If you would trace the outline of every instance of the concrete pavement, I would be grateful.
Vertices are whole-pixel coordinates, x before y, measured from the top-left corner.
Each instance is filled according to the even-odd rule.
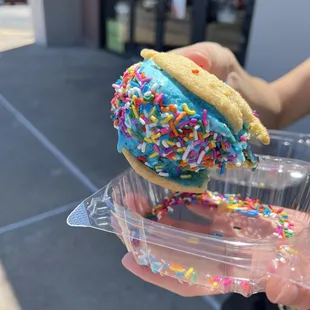
[[[47,49],[34,46],[29,46],[4,52],[0,58],[0,76],[5,77],[0,84],[0,163],[1,167],[0,186],[0,260],[6,276],[0,282],[0,294],[7,296],[7,307],[0,303],[0,310],[70,310],[98,309],[116,310],[131,307],[138,309],[190,309],[206,309],[206,304],[202,298],[185,299],[141,281],[122,268],[120,261],[126,250],[115,236],[88,229],[77,229],[68,227],[65,221],[70,209],[92,192],[87,180],[96,187],[102,187],[114,176],[127,167],[127,163],[116,151],[116,135],[109,118],[109,102],[112,95],[111,83],[122,71],[129,62],[103,52],[84,49]],[[79,169],[83,177],[77,177],[71,167],[63,158]],[[62,156],[54,152],[50,145],[57,149]]]

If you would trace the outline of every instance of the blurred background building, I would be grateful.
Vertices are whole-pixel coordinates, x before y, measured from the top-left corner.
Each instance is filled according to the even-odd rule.
[[[238,57],[243,62],[251,22],[254,0],[157,0],[129,0],[125,1],[109,0],[72,0],[66,1],[66,7],[61,0],[48,1],[42,0],[30,0],[34,14],[37,42],[51,46],[59,45],[86,44],[90,46],[104,49],[127,57],[138,54],[141,49],[145,47],[161,50],[166,50],[206,40],[219,42],[232,50]]]

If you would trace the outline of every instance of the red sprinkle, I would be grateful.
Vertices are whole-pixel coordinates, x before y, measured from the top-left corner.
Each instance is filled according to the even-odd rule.
[[[142,156],[138,156],[140,157],[137,157],[137,160],[144,162],[146,162],[146,158]]]

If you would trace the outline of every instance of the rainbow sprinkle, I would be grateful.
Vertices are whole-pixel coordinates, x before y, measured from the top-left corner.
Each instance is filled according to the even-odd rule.
[[[186,267],[179,265],[167,263],[166,261],[157,259],[152,255],[150,250],[147,251],[142,248],[138,247],[134,252],[139,264],[143,266],[148,266],[154,274],[159,274],[169,276],[175,278],[181,282],[185,281],[194,284],[198,284],[198,271],[193,267]],[[244,294],[246,296],[250,294],[251,287],[251,283],[249,281],[245,280],[234,279],[229,277],[215,276],[199,273],[200,281],[204,281],[204,282],[209,284],[211,290],[226,293],[236,289],[238,285],[240,288],[239,292]]]
[[[147,215],[147,218],[151,220],[158,221],[169,212],[173,212],[173,206],[184,204],[186,205],[195,204],[199,204],[204,206],[217,208],[222,212],[233,212],[252,217],[270,218],[273,222],[275,227],[274,236],[280,238],[289,238],[293,236],[294,224],[290,221],[288,216],[284,209],[285,208],[275,208],[270,205],[262,204],[259,199],[242,198],[240,194],[227,194],[223,195],[219,193],[207,191],[208,192],[202,194],[184,193],[177,193],[173,194],[169,197],[165,198],[161,204],[154,207],[151,213]],[[234,230],[242,230],[242,227],[234,226]],[[217,234],[213,234],[214,236],[223,237],[222,235]]]
[[[168,97],[160,91],[161,86],[153,82],[151,77],[147,77],[142,68],[143,62],[130,66],[119,79],[112,85],[115,91],[111,104],[111,116],[114,126],[119,132],[120,136],[133,141],[134,147],[128,148],[137,159],[164,177],[180,177],[184,179],[189,179],[201,170],[214,167],[218,167],[223,175],[228,164],[233,164],[240,167],[244,161],[249,161],[255,170],[258,161],[257,157],[252,154],[247,143],[250,137],[244,128],[237,135],[233,135],[224,123],[218,133],[210,130],[212,117],[208,115],[207,109],[203,109],[200,113],[193,108],[190,102],[178,105],[169,102]],[[199,70],[192,73],[198,74]],[[156,166],[163,166],[157,169]]]

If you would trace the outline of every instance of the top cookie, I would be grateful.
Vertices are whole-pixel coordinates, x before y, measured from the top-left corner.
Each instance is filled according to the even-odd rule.
[[[157,65],[168,73],[186,88],[193,93],[213,106],[225,117],[232,127],[235,133],[237,133],[241,130],[244,123],[248,126],[248,130],[252,135],[258,139],[264,144],[269,144],[270,140],[269,135],[267,131],[258,118],[254,115],[252,110],[240,94],[215,76],[204,70],[196,64],[183,56],[171,53],[160,53],[153,50],[143,49],[141,52],[141,56],[146,59],[152,59]]]

